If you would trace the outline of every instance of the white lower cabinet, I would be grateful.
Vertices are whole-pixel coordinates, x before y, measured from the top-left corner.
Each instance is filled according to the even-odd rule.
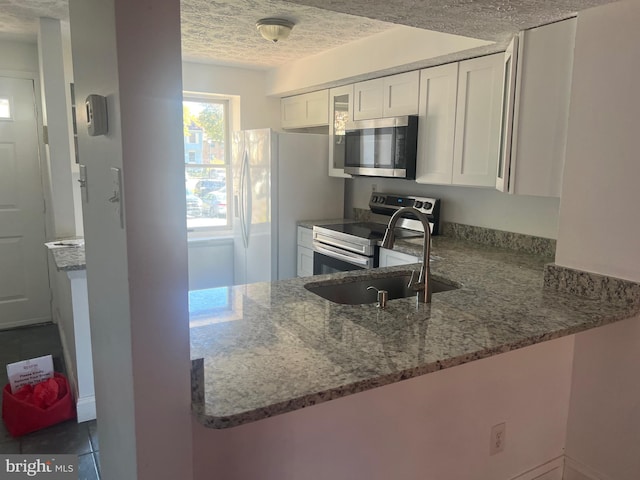
[[[313,252],[312,248],[313,240],[313,236],[312,229],[299,226],[297,229],[297,277],[305,277],[313,275]]]
[[[379,268],[386,267],[403,265],[417,263],[421,261],[420,258],[415,256],[396,251],[383,248],[380,248],[379,253]]]

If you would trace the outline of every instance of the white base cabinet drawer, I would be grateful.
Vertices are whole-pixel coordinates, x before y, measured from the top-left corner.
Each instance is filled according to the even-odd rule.
[[[420,262],[419,257],[392,250],[389,250],[384,248],[380,248],[379,253],[379,268],[386,267],[403,265],[416,263]]]

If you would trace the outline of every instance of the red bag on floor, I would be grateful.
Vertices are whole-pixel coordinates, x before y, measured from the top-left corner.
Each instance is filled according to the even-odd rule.
[[[2,392],[2,418],[9,433],[15,437],[21,436],[56,424],[76,417],[75,406],[66,377],[58,373],[54,373],[54,378],[41,383],[32,388],[23,387],[12,395],[10,384],[6,385]]]

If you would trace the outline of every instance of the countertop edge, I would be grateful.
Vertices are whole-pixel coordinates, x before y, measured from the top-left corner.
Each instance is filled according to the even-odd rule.
[[[442,361],[438,361],[422,365],[418,367],[378,377],[348,384],[312,394],[305,395],[286,401],[231,415],[214,416],[206,414],[206,406],[204,402],[204,359],[197,359],[192,361],[194,368],[192,372],[192,410],[199,423],[208,428],[223,429],[234,427],[302,409],[340,398],[396,383],[486,358],[516,350],[537,344],[571,335],[634,317],[640,312],[640,305],[635,305],[633,310],[622,314],[600,319],[591,324],[582,324],[523,339],[519,341],[490,348],[482,349]]]

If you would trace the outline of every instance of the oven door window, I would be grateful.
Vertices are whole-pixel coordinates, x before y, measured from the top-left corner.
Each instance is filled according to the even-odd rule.
[[[328,274],[365,269],[363,267],[341,260],[316,252],[314,254],[313,271],[314,275],[324,274]]]

